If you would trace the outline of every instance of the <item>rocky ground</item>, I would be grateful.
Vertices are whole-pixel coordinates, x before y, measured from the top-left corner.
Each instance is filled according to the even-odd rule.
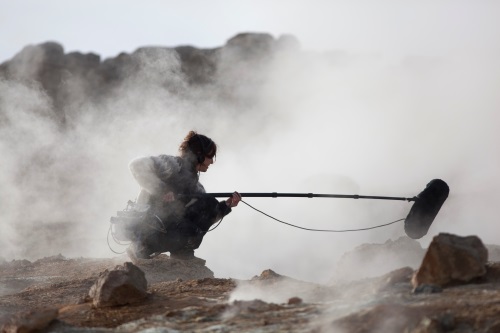
[[[149,261],[135,261],[135,265],[143,271],[148,282],[146,299],[137,303],[111,307],[95,307],[89,297],[89,290],[104,270],[112,270],[130,259],[125,256],[111,259],[66,258],[60,255],[31,262],[22,259],[0,264],[0,319],[3,331],[10,332],[160,332],[405,332],[500,332],[500,262],[486,263],[486,274],[467,283],[461,283],[440,288],[432,285],[414,289],[411,279],[415,272],[414,268],[404,267],[380,276],[345,282],[335,282],[328,286],[298,280],[267,270],[249,280],[217,279],[202,259],[188,261],[176,260],[163,255]]]

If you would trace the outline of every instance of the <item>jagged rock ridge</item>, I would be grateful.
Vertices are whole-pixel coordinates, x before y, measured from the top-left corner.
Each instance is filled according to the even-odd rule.
[[[94,53],[85,54],[78,52],[65,53],[63,46],[56,42],[48,42],[41,44],[27,46],[11,59],[0,65],[0,79],[39,85],[51,99],[56,113],[55,116],[61,124],[65,123],[66,109],[73,103],[84,100],[88,103],[97,103],[106,97],[112,96],[122,84],[142,71],[149,70],[159,75],[154,78],[149,77],[145,80],[151,80],[176,94],[182,94],[178,86],[170,83],[173,77],[181,77],[187,88],[192,89],[196,86],[213,85],[224,100],[231,100],[231,91],[235,84],[248,84],[262,80],[257,76],[263,74],[254,70],[272,59],[277,52],[288,50],[299,50],[299,42],[292,36],[284,35],[277,39],[266,33],[243,33],[230,38],[224,46],[210,49],[202,49],[191,46],[163,47],[141,47],[131,54],[121,53],[115,57],[102,60],[100,56]],[[165,62],[171,64],[166,67]]]

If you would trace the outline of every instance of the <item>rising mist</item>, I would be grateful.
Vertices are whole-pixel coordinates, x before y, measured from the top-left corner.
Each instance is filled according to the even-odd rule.
[[[496,222],[495,205],[500,196],[496,190],[500,184],[500,153],[496,146],[500,139],[497,89],[500,83],[500,65],[497,57],[472,52],[438,57],[410,56],[390,60],[378,55],[357,54],[340,51],[311,51],[294,47],[274,51],[269,58],[254,62],[222,53],[212,83],[193,85],[183,71],[178,54],[170,49],[148,48],[134,52],[137,68],[116,85],[110,93],[94,98],[87,97],[85,84],[79,76],[67,76],[63,82],[68,102],[62,106],[54,104],[47,92],[28,77],[37,67],[36,59],[17,63],[16,70],[26,74],[22,80],[0,79],[0,151],[2,162],[0,198],[2,204],[0,246],[4,259],[34,259],[60,253],[67,257],[114,257],[106,242],[110,218],[140,191],[128,170],[128,161],[140,155],[176,154],[178,145],[191,128],[210,137],[219,145],[216,164],[199,178],[209,192],[302,192],[402,196],[413,196],[419,193],[431,179],[440,178],[448,183],[451,192],[429,232],[421,241],[424,246],[439,232],[478,236],[486,243],[496,243],[499,231]],[[282,274],[308,280],[324,281],[333,276],[337,259],[345,252],[364,242],[382,242],[404,235],[402,223],[370,231],[347,233],[324,233],[303,231],[278,223],[241,203],[213,232],[207,235],[196,255],[205,259],[217,277],[247,278],[269,267]],[[342,199],[244,199],[248,203],[281,220],[309,228],[332,229],[352,229],[386,223],[406,216],[412,204],[404,202],[385,202]],[[64,127],[57,116],[57,107],[64,112]],[[115,250],[123,251],[124,247],[113,245]]]

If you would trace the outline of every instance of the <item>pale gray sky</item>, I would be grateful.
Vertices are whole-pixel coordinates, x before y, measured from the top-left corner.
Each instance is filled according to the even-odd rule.
[[[466,51],[481,52],[499,52],[500,32],[498,16],[500,12],[500,2],[483,0],[477,1],[458,0],[450,1],[400,1],[384,0],[376,1],[318,0],[277,0],[273,1],[249,0],[234,1],[222,0],[203,1],[199,0],[168,1],[106,0],[68,1],[62,0],[0,0],[0,31],[3,39],[0,45],[0,62],[10,59],[26,45],[52,41],[60,42],[67,51],[94,52],[105,58],[115,56],[121,52],[132,52],[138,47],[152,45],[167,46],[190,45],[209,48],[223,45],[230,38],[240,32],[267,32],[276,37],[282,34],[292,34],[298,37],[306,49],[341,49],[382,54],[390,56],[403,54],[432,55]]]

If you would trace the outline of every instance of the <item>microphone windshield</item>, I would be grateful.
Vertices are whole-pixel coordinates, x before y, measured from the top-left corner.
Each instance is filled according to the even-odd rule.
[[[418,239],[426,235],[431,225],[449,194],[449,187],[442,179],[434,179],[428,183],[425,189],[417,195],[416,200],[404,222],[404,228],[407,235],[413,239]]]

